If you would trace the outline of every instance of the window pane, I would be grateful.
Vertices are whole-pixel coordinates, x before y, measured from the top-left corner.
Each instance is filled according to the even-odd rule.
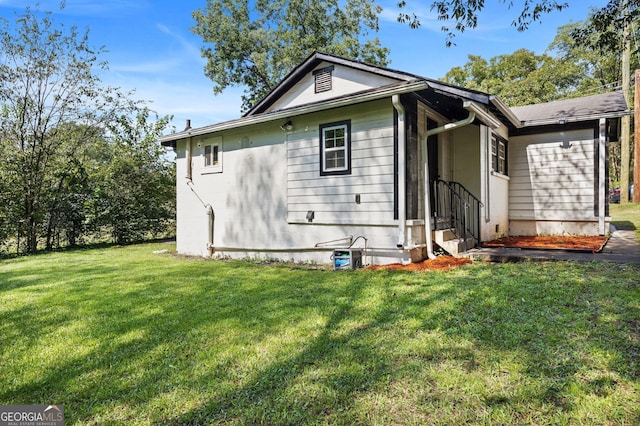
[[[210,166],[212,165],[212,161],[211,156],[212,146],[210,145],[206,145],[205,148],[204,152],[205,166]]]
[[[335,147],[344,147],[345,145],[345,141],[344,137],[340,137],[342,138],[336,138],[335,141]]]
[[[344,151],[334,151],[326,153],[326,161],[325,166],[327,169],[342,168],[345,166],[345,155]]]
[[[219,148],[218,145],[214,145],[213,147],[212,164],[213,165],[218,165]]]

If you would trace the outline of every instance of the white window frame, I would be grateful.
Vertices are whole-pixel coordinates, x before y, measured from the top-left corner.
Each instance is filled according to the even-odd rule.
[[[208,139],[202,142],[203,164],[203,174],[214,173],[221,173],[223,169],[222,168],[223,150],[222,137],[216,137],[214,138]]]
[[[351,174],[351,124],[350,120],[320,125],[320,176],[337,175],[342,175]],[[343,146],[337,147],[336,146],[330,147],[326,146],[327,137],[328,133],[339,129],[343,129]],[[335,167],[329,167],[327,164],[327,155],[334,153],[339,153],[343,151],[344,165]]]
[[[508,176],[508,142],[504,139],[492,133],[491,140],[491,160],[492,168],[493,172],[501,175]]]

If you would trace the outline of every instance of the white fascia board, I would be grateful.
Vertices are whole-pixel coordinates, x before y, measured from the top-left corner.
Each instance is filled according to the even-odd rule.
[[[186,138],[257,124],[273,121],[287,119],[305,114],[317,112],[390,97],[396,94],[401,94],[424,90],[429,87],[428,81],[420,80],[386,86],[372,91],[368,91],[358,94],[318,103],[309,104],[253,116],[245,117],[204,127],[191,129],[176,133],[163,136],[158,139],[160,143],[180,140]]]
[[[464,108],[475,113],[476,117],[484,124],[493,129],[499,128],[502,124],[501,121],[496,118],[491,114],[481,107],[476,103],[472,101],[466,101],[462,104]]]
[[[497,96],[490,96],[490,102],[509,120],[511,124],[520,129],[523,125],[521,121],[517,117]]]

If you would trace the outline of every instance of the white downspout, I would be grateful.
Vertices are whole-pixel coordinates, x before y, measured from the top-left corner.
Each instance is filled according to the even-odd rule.
[[[209,257],[212,257],[215,249],[214,242],[214,229],[215,217],[214,210],[210,204],[206,206],[206,213],[208,217],[208,231],[207,235],[208,237],[207,246]]]
[[[405,114],[405,110],[400,101],[399,95],[392,95],[392,103],[398,114],[398,223],[398,238],[397,247],[402,248],[406,246],[406,159],[406,137]]]
[[[427,146],[427,141],[430,136],[471,124],[475,120],[476,114],[473,109],[474,105],[465,103],[463,107],[469,111],[469,116],[465,119],[453,123],[449,123],[437,128],[429,130],[423,135],[420,141],[424,159],[424,194],[425,234],[427,254],[429,259],[436,259],[433,250],[431,219],[430,193],[429,170],[429,162]]]
[[[198,194],[195,189],[193,180],[192,165],[192,138],[190,135],[186,141],[185,157],[186,161],[186,171],[185,176],[187,183],[187,185],[205,208],[205,212],[208,218],[207,223],[207,242],[206,246],[210,257],[212,257],[214,252],[214,234],[215,214],[213,208],[210,204],[206,204]],[[185,131],[191,130],[191,121],[187,119]]]

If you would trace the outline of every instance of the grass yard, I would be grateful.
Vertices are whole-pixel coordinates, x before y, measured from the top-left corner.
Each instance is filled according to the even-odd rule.
[[[640,423],[640,265],[559,262],[508,264],[472,264],[446,272],[417,273],[389,271],[334,272],[292,266],[196,260],[151,253],[174,246],[146,244],[135,246],[80,250],[0,260],[0,404],[64,404],[66,424],[415,424],[528,424],[632,425]]]
[[[630,204],[610,204],[610,214],[612,217],[612,223],[619,228],[634,229],[637,237],[640,241],[640,204],[628,203]]]

